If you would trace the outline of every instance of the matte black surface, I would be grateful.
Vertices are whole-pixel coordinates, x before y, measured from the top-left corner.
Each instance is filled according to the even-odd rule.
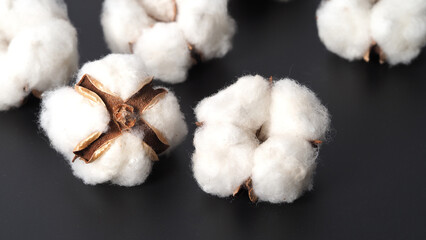
[[[230,11],[238,24],[238,32],[234,39],[234,48],[226,57],[198,65],[191,69],[187,82],[172,87],[179,97],[190,128],[190,133],[182,145],[168,157],[163,158],[156,164],[150,177],[143,185],[130,188],[109,185],[87,186],[74,176],[65,160],[50,147],[47,139],[37,126],[37,114],[39,110],[39,101],[33,98],[22,108],[0,113],[0,239],[310,239],[426,239],[426,127],[426,56],[425,51],[409,66],[390,67],[376,63],[349,62],[328,52],[318,39],[315,21],[315,11],[319,1],[299,0],[286,4],[263,0],[231,0]],[[244,193],[235,199],[222,199],[203,193],[193,178],[191,168],[192,138],[195,127],[192,109],[198,101],[235,81],[237,77],[249,73],[278,77],[290,76],[313,89],[332,114],[333,131],[330,142],[321,149],[314,190],[293,203],[284,205],[252,204]],[[67,0],[71,21],[78,27],[81,64],[108,54],[99,21],[101,0]]]

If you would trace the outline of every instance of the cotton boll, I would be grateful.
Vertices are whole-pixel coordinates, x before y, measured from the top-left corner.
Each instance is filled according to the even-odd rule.
[[[152,28],[144,30],[141,36],[135,45],[134,52],[142,58],[148,71],[157,78],[163,81],[173,83],[183,82],[186,78],[188,68],[192,65],[192,61],[187,43],[181,31],[176,23],[157,23]]]
[[[401,1],[397,0],[380,0],[373,8],[371,15],[371,33],[373,38],[384,52],[385,53],[386,61],[393,65],[395,64],[402,63],[408,64],[420,53],[421,49],[426,43],[426,1],[422,0]]]
[[[314,93],[306,87],[300,85],[292,79],[283,79],[275,83],[271,93],[270,117],[269,121],[265,124],[264,131],[266,131],[269,136],[274,135],[296,135],[306,140],[318,140],[323,138],[328,129],[330,121],[327,109],[322,105]]]
[[[107,44],[111,51],[121,53],[130,53],[131,49],[130,45],[136,42],[144,29],[151,27],[154,23],[154,20],[150,18],[138,2],[137,0],[104,0],[103,9],[101,17],[101,22]]]
[[[213,1],[209,0],[199,0],[195,1],[191,0],[176,0],[178,5],[178,13],[177,22],[182,30],[188,42],[194,46],[198,51],[202,53],[203,58],[208,59],[219,57],[223,57],[232,47],[231,41],[236,29],[235,21],[228,15],[227,8],[228,0],[217,0]]]
[[[0,97],[0,111],[7,110],[13,107],[17,107],[21,105],[25,97],[29,94],[29,89],[25,87],[28,85],[26,80],[21,78],[12,77],[11,78],[7,72],[8,67],[11,66],[7,62],[7,58],[3,56],[4,57],[0,57],[0,72],[6,72],[5,76],[0,78],[0,88],[1,92]]]
[[[92,77],[99,81],[101,81],[104,86],[124,100],[125,100],[134,94],[142,85],[146,83],[148,75],[141,59],[135,55],[121,54],[111,54],[101,59],[84,64],[78,74],[77,83],[84,74],[88,74]]]
[[[75,91],[72,87],[64,87],[56,90],[44,93],[40,118],[40,124],[42,128],[46,133],[55,149],[69,159],[74,158],[73,150],[75,146],[94,132],[103,132],[107,131],[110,117],[105,107],[101,104],[95,104]]]
[[[316,155],[314,150],[309,142],[298,137],[289,136],[279,137],[271,137],[257,148],[254,155],[254,164],[252,176],[253,189],[260,201],[268,201],[273,203],[292,202],[300,196],[304,191],[312,188],[312,180],[315,167],[315,161]]]
[[[370,36],[370,10],[374,1],[375,0],[329,0],[322,2],[316,13],[317,17],[317,25],[320,38],[329,51],[349,60],[361,59],[368,50],[371,44],[372,40]]]
[[[254,76],[245,76],[241,78],[235,83],[225,89],[210,97],[203,99],[197,106],[195,110],[198,122],[229,123],[255,131],[259,129],[266,120],[269,114],[270,94],[270,83],[259,75]]]
[[[183,113],[180,111],[180,107],[177,99],[173,92],[168,91],[168,92],[163,98],[150,108],[143,113],[142,118],[146,121],[152,126],[161,132],[167,140],[170,146],[167,152],[169,152],[182,141],[188,132],[187,126],[185,120]]]
[[[174,21],[177,13],[177,8],[175,0],[139,0],[140,3],[146,11],[151,17],[160,21],[168,22],[173,21]]]
[[[52,88],[66,84],[77,69],[78,65],[77,40],[75,29],[67,22],[63,20],[56,20],[39,27],[33,28],[23,31],[12,40],[8,49],[8,59],[10,68],[8,70],[12,79],[22,79],[29,83],[27,88],[38,90],[42,92]]]
[[[200,186],[205,192],[223,197],[231,195],[246,180],[250,177],[252,166],[252,156],[257,145],[257,141],[255,135],[240,128],[229,124],[213,124],[207,123],[197,130],[194,137],[195,152],[192,157],[193,161],[193,169],[195,178]]]

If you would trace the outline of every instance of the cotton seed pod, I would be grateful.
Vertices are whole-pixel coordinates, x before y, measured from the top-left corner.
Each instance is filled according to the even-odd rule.
[[[101,21],[106,41],[111,51],[119,53],[134,53],[141,57],[149,73],[166,82],[173,83],[183,82],[186,78],[188,69],[197,61],[223,57],[232,47],[231,40],[235,32],[235,22],[228,14],[227,6],[228,0],[160,0],[104,0]]]
[[[133,186],[143,183],[150,173],[153,161],[159,160],[158,156],[168,153],[183,140],[187,133],[187,127],[177,99],[172,92],[164,88],[152,86],[152,77],[147,76],[145,68],[137,56],[124,54],[111,54],[99,60],[87,63],[81,68],[74,87],[64,87],[45,93],[43,97],[40,121],[41,126],[50,140],[53,147],[68,160],[75,176],[80,178],[87,184],[97,184],[109,181],[114,184],[125,186]]]
[[[67,8],[64,2],[60,0],[2,0],[0,4],[0,72],[2,76],[0,80],[0,110],[7,110],[11,108],[20,106],[25,98],[31,93],[39,97],[42,92],[67,84],[78,67],[77,32],[70,22],[67,15]]]
[[[422,0],[411,0],[407,1],[391,0],[324,0],[320,5],[317,11],[317,25],[320,38],[328,50],[350,61],[355,60],[363,59],[368,62],[370,59],[370,55],[373,51],[378,55],[381,63],[387,62],[391,65],[401,64],[408,64],[417,57],[426,43],[426,1]]]
[[[200,186],[205,192],[222,197],[236,195],[242,188],[246,188],[251,201],[266,201],[274,203],[291,202],[301,196],[303,192],[312,188],[312,181],[319,149],[319,145],[323,142],[330,124],[330,118],[327,110],[312,91],[290,79],[282,79],[274,82],[257,75],[241,77],[237,82],[200,102],[195,109],[198,126],[194,136],[195,151],[192,158],[194,176]]]

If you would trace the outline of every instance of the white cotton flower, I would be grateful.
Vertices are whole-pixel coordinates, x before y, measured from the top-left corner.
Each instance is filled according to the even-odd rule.
[[[111,51],[121,53],[134,53],[141,57],[148,72],[163,81],[171,83],[184,82],[187,72],[191,65],[199,59],[206,60],[222,57],[232,48],[231,40],[235,32],[235,21],[229,16],[227,8],[228,0],[199,0],[195,1],[191,0],[104,0],[101,20],[106,41]],[[194,54],[200,56],[192,60]]]
[[[0,71],[3,76],[0,80],[0,110],[6,110],[10,108],[19,106],[27,95],[32,91],[37,92],[42,92],[67,84],[78,67],[77,33],[75,29],[71,24],[68,18],[66,5],[63,1],[53,0],[5,0],[0,2]]]
[[[255,196],[261,201],[267,201],[275,203],[284,202],[292,202],[305,191],[311,189],[319,143],[324,139],[329,127],[330,121],[328,112],[313,92],[291,79],[282,79],[275,82],[270,81],[258,76],[244,76],[235,83],[214,95],[204,99],[197,106],[195,110],[196,116],[200,126],[194,136],[195,151],[193,155],[193,169],[195,178],[200,186],[205,192],[222,197],[229,196],[236,193],[241,186],[247,185],[251,197]]]
[[[146,132],[135,128],[126,131],[122,131],[120,136],[113,140],[109,148],[98,158],[92,162],[88,163],[78,159],[73,162],[75,147],[93,133],[99,132],[106,134],[110,129],[109,124],[112,118],[111,114],[103,103],[95,102],[75,89],[68,86],[44,93],[40,118],[41,126],[50,140],[53,147],[68,160],[75,176],[80,178],[87,184],[96,184],[108,182],[124,186],[132,186],[143,183],[150,173],[153,159],[152,154],[144,144]],[[99,60],[87,63],[81,68],[77,78],[78,83],[82,77],[89,76],[100,83],[102,89],[125,101],[135,94],[139,89],[150,81],[144,67],[137,56],[125,54],[111,54]],[[166,139],[169,148],[161,154],[167,153],[181,142],[187,133],[187,127],[177,99],[172,92],[167,91],[164,96],[158,98],[152,105],[136,116],[136,120],[142,120]]]
[[[387,61],[390,65],[402,64],[409,64],[420,53],[421,49],[426,43],[426,1],[422,0],[411,0],[407,1],[391,0],[328,0],[322,2],[317,11],[317,25],[320,38],[328,50],[342,57],[352,61],[364,58],[367,61],[369,61],[370,49],[373,48],[379,54],[381,62]]]

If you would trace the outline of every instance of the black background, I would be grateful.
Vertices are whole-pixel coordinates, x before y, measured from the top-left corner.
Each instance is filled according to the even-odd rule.
[[[155,166],[148,180],[142,185],[130,188],[109,185],[87,186],[74,176],[65,160],[49,146],[49,142],[37,125],[39,101],[33,98],[23,107],[0,114],[0,152],[0,239],[314,239],[426,239],[426,110],[426,56],[425,51],[409,66],[390,67],[376,63],[349,62],[328,52],[318,39],[314,13],[320,1],[299,0],[286,4],[263,0],[230,0],[230,13],[237,21],[238,31],[234,39],[234,48],[226,57],[197,65],[190,70],[188,81],[172,87],[179,98],[190,129],[189,137],[168,157],[164,157]],[[192,138],[195,127],[192,109],[198,101],[235,81],[241,75],[255,73],[268,77],[291,77],[310,87],[328,108],[332,116],[332,133],[329,141],[321,150],[314,189],[291,204],[275,205],[266,203],[252,204],[244,193],[235,198],[222,199],[203,193],[193,178],[191,168]],[[99,21],[101,0],[67,0],[69,14],[79,33],[80,64],[108,54]]]

